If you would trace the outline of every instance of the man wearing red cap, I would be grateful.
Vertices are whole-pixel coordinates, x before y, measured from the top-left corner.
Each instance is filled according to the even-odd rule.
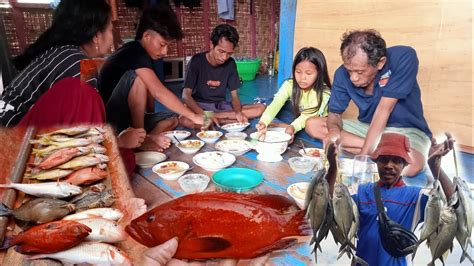
[[[412,161],[409,154],[410,144],[406,136],[395,133],[384,133],[375,151],[371,154],[371,158],[376,162],[380,178],[378,182],[360,185],[356,194],[352,196],[358,207],[360,225],[358,233],[357,255],[371,265],[407,265],[406,257],[393,257],[383,248],[380,238],[377,216],[378,214],[374,192],[374,186],[380,186],[381,199],[388,217],[405,228],[413,231],[416,225],[424,221],[424,211],[428,197],[422,193],[422,188],[414,186],[408,186],[403,182],[401,174],[403,169]],[[448,139],[439,145],[433,145],[430,150],[430,158],[428,162],[432,171],[436,176],[440,171],[440,165],[441,157],[449,152],[453,146],[453,139],[448,134]],[[335,159],[334,144],[330,144],[328,152],[328,158],[330,165],[328,172],[328,181],[332,191],[335,181]],[[447,176],[442,171],[439,180],[448,199],[454,192],[453,185]]]

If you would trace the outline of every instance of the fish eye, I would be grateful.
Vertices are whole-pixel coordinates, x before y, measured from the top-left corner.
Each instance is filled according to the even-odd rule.
[[[151,215],[147,217],[147,221],[150,222],[156,221],[155,220],[155,215]]]

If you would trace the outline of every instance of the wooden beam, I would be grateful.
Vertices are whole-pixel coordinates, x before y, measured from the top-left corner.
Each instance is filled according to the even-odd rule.
[[[284,80],[288,79],[292,74],[293,51],[294,41],[294,35],[296,15],[296,1],[292,0],[281,0],[280,11],[280,29],[279,44],[279,48],[280,56],[279,54],[278,75],[278,87],[280,87]]]

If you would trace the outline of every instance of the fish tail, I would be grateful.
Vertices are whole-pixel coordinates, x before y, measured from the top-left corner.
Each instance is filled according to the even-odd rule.
[[[468,251],[464,250],[463,249],[462,254],[460,259],[460,263],[461,263],[467,258],[473,265],[474,263],[474,261],[473,260],[467,252]]]
[[[13,211],[7,206],[3,203],[0,203],[0,216],[6,216],[11,215],[11,211]]]

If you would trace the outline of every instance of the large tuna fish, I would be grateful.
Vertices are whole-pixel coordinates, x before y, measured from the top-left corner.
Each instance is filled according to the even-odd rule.
[[[176,236],[179,240],[178,250],[174,256],[179,259],[237,258],[254,258],[278,249],[283,249],[297,241],[293,238],[284,237],[306,235],[310,232],[304,218],[305,213],[287,198],[277,195],[257,195],[217,192],[207,192],[209,193],[190,194],[163,204],[153,209],[134,220],[126,227],[126,231],[139,242],[149,247],[158,245]]]

